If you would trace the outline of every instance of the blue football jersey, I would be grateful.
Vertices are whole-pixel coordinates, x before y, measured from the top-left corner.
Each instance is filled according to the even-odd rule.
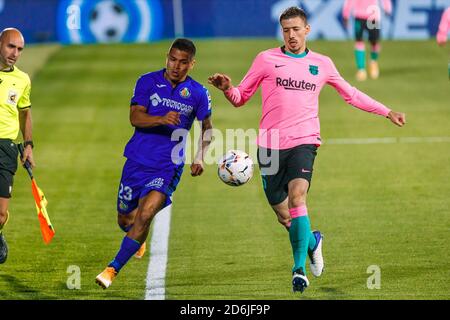
[[[180,125],[163,125],[150,128],[135,128],[135,132],[125,147],[124,156],[146,166],[163,169],[184,164],[184,157],[187,133],[190,129],[195,119],[203,120],[211,116],[211,99],[208,91],[205,87],[188,76],[185,80],[173,88],[169,80],[164,77],[165,69],[142,75],[137,81],[131,101],[131,105],[140,105],[146,107],[148,115],[157,116],[163,116],[169,112],[174,111],[180,113]]]

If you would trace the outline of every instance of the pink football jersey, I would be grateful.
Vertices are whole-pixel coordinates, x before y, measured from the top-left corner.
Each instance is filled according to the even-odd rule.
[[[319,115],[319,93],[326,84],[333,86],[346,102],[362,110],[387,117],[390,110],[382,104],[376,101],[352,86],[342,78],[331,59],[328,57],[308,50],[302,57],[294,57],[285,53],[282,48],[274,48],[262,52],[258,54],[246,75],[237,87],[233,87],[226,91],[225,95],[232,104],[237,107],[241,106],[247,102],[261,85],[262,89],[262,111],[258,139],[258,146],[274,149],[287,149],[303,144],[321,145]]]
[[[348,19],[352,13],[355,18],[370,20],[368,19],[379,21],[380,19],[380,8],[378,4],[379,0],[346,0],[344,4],[342,14],[344,19]],[[392,5],[391,0],[380,0],[382,4],[383,9],[389,16],[392,12]]]

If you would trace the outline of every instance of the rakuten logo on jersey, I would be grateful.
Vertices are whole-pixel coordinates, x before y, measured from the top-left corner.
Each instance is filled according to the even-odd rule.
[[[308,91],[315,91],[317,86],[315,84],[308,82],[303,81],[305,80],[295,80],[291,78],[287,79],[283,79],[278,77],[276,79],[276,83],[277,87],[280,86],[284,87],[285,90],[289,90]]]

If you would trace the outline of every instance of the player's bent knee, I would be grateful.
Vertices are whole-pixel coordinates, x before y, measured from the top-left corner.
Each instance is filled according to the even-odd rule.
[[[8,210],[4,209],[6,210],[0,210],[0,224],[4,224],[6,221],[8,217]]]
[[[134,220],[130,218],[130,217],[126,215],[118,214],[118,221],[117,221],[119,226],[124,232],[128,232],[131,228],[133,225]]]
[[[142,221],[149,220],[151,221],[155,215],[159,212],[160,208],[157,206],[153,204],[148,204],[144,206],[139,208],[138,211],[137,217],[139,217]]]
[[[306,193],[305,195],[301,195],[293,196],[293,197],[289,199],[289,204],[291,208],[302,207],[302,206],[306,206]]]

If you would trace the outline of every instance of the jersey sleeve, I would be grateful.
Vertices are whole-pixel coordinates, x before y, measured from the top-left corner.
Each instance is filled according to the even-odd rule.
[[[349,84],[339,73],[331,59],[328,59],[328,76],[327,83],[335,88],[341,97],[349,104],[359,109],[386,117],[391,110],[379,102],[370,97]]]
[[[343,18],[345,19],[349,19],[351,13],[354,5],[354,0],[346,0],[343,7],[342,14]]]
[[[31,101],[30,97],[31,93],[31,81],[28,81],[27,85],[24,90],[22,95],[19,100],[17,106],[18,109],[23,109],[31,107]]]
[[[211,102],[211,97],[207,88],[203,87],[202,86],[198,107],[196,112],[196,116],[199,121],[203,120],[211,116],[212,111]]]
[[[233,87],[224,92],[226,97],[235,107],[239,107],[243,105],[251,98],[258,88],[264,78],[264,58],[261,52],[255,59],[247,73],[241,82],[237,87]]]
[[[148,82],[146,82],[144,77],[142,75],[137,81],[134,90],[133,95],[130,102],[130,105],[140,105],[146,107],[148,107],[149,96],[148,91]]]
[[[392,4],[391,0],[383,0],[382,3],[383,9],[386,14],[391,15],[392,13]]]
[[[438,31],[436,35],[436,39],[439,44],[445,44],[447,40],[448,34],[449,29],[450,31],[450,7],[443,12],[439,26]]]

